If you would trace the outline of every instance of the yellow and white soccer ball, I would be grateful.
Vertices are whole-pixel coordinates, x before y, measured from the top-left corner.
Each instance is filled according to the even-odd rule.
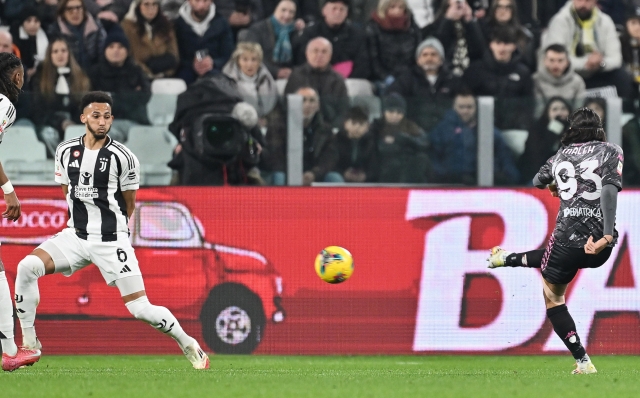
[[[353,272],[354,266],[353,258],[350,252],[344,248],[337,246],[329,246],[322,250],[317,256],[315,260],[315,270],[319,277],[325,282],[333,284],[341,283],[350,278]]]

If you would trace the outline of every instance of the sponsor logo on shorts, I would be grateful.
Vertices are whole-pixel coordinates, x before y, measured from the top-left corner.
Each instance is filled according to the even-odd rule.
[[[602,218],[601,208],[596,209],[584,207],[578,208],[568,208],[564,209],[563,213],[564,217],[593,217]]]

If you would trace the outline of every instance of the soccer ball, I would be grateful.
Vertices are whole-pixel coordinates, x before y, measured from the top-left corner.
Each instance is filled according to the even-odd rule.
[[[317,256],[315,260],[315,270],[319,277],[325,282],[333,284],[342,283],[351,277],[354,269],[353,257],[349,251],[339,246],[329,246],[321,251]]]

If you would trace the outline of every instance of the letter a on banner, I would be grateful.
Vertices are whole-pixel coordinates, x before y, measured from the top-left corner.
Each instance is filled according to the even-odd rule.
[[[640,194],[636,192],[620,192],[618,199],[618,205],[616,219],[616,228],[619,233],[618,241],[608,261],[598,269],[587,269],[580,272],[579,277],[572,282],[574,286],[567,300],[567,306],[576,324],[582,342],[586,347],[596,312],[601,311],[611,312],[620,311],[640,311],[640,211],[637,206],[640,201]],[[607,283],[620,254],[620,249],[623,240],[627,241],[630,261],[634,282],[633,287],[607,287]],[[543,349],[547,351],[566,351],[564,344],[553,332],[549,337]]]
[[[486,261],[488,250],[469,250],[471,214],[497,214],[502,218],[505,227],[504,240],[497,243],[511,251],[528,251],[543,246],[547,231],[547,212],[541,201],[530,195],[508,190],[464,191],[431,190],[409,192],[406,220],[439,216],[450,217],[426,232],[416,324],[413,347],[413,351],[493,351],[502,350],[522,344],[536,334],[543,324],[546,316],[542,298],[542,285],[539,270],[525,268],[488,270]],[[465,275],[490,272],[500,283],[503,300],[500,312],[493,322],[482,327],[470,328],[460,326],[461,307]]]

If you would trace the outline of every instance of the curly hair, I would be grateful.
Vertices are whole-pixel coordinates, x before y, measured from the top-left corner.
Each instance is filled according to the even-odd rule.
[[[16,68],[22,67],[22,63],[18,57],[12,53],[0,53],[0,93],[3,94],[14,104],[18,101],[18,97],[21,91],[12,80],[14,72]]]
[[[606,135],[602,125],[602,121],[596,112],[586,107],[582,107],[575,111],[568,119],[570,126],[561,138],[561,142],[564,146],[575,143],[582,143],[592,141],[597,141],[606,142]]]

